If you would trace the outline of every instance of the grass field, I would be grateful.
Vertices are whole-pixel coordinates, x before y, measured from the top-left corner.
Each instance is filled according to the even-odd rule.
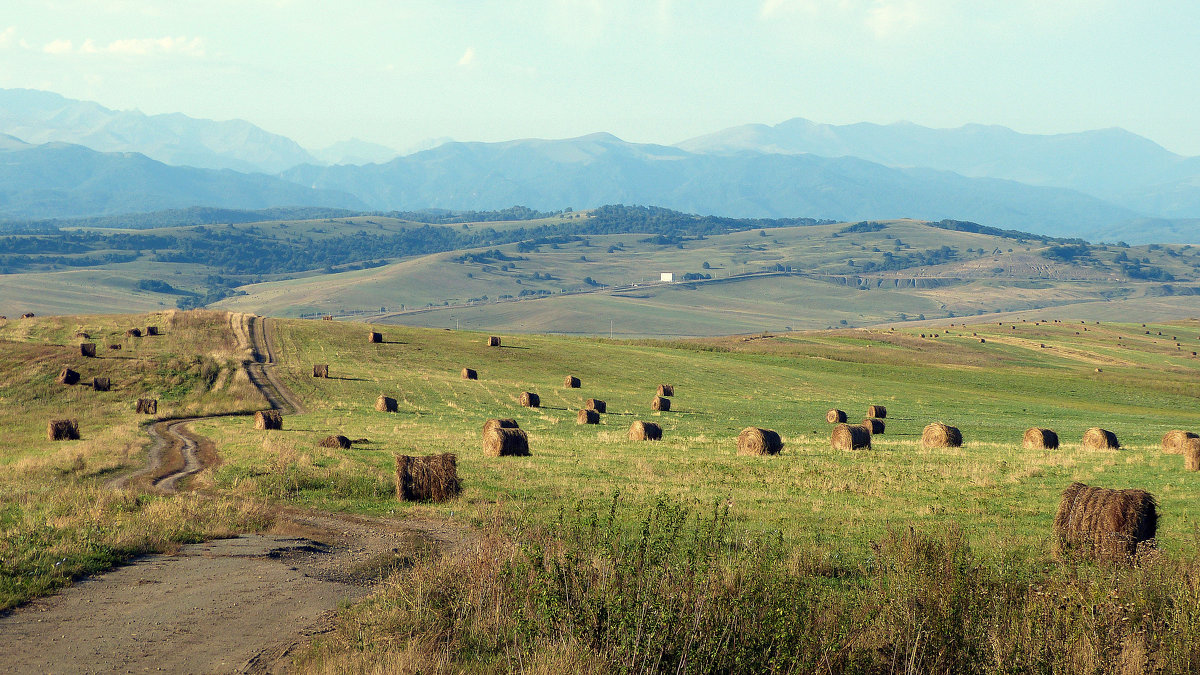
[[[300,321],[275,324],[289,384],[311,406],[307,414],[288,418],[284,433],[251,431],[246,419],[210,420],[198,426],[225,450],[226,462],[213,476],[217,487],[328,508],[396,512],[389,485],[392,454],[458,453],[468,502],[502,503],[547,513],[578,504],[597,507],[617,492],[641,499],[663,494],[695,504],[728,503],[735,520],[757,530],[783,532],[788,538],[860,548],[892,523],[961,524],[996,549],[1017,546],[1048,552],[1049,524],[1060,491],[1074,479],[1116,487],[1141,486],[1159,496],[1163,512],[1160,544],[1173,552],[1192,545],[1200,486],[1182,472],[1182,459],[1162,453],[1158,443],[1168,429],[1200,427],[1193,384],[1200,362],[1200,323],[1160,326],[1055,324],[955,327],[934,340],[914,332],[839,331],[659,344],[533,336],[506,336],[502,348],[487,348],[480,333],[388,327],[383,345],[367,345],[365,325]],[[830,451],[824,411],[837,406],[859,420],[872,402],[887,405],[886,433],[875,438],[870,453]],[[531,437],[533,457],[499,461],[481,456],[480,426],[491,417],[515,417]],[[741,428],[754,425],[779,431],[787,447],[778,458],[738,458],[734,441]],[[923,450],[918,442],[923,426],[935,420],[959,426],[967,441],[961,450]],[[1028,426],[1053,427],[1065,441],[1058,451],[1028,451],[1019,442]],[[1091,425],[1116,432],[1124,448],[1105,452],[1081,450],[1078,440]],[[665,437],[659,444],[625,440],[629,423],[638,419],[662,423]],[[606,400],[610,411],[599,426],[576,426],[574,413],[591,397]],[[347,452],[318,449],[315,442],[332,432],[372,441]],[[659,382],[677,387],[671,412],[651,412],[649,403]],[[374,412],[373,401],[382,392],[402,402],[396,414]],[[521,408],[515,399],[522,390],[540,394],[542,409]],[[329,380],[309,377],[312,363],[330,363]],[[479,370],[480,381],[460,380],[458,370],[465,366]],[[582,379],[582,389],[565,389],[561,380],[570,373]],[[261,473],[262,465],[277,466],[283,457],[288,471]]]
[[[1194,384],[1200,364],[1200,321],[1151,324],[1044,323],[1039,313],[1014,322],[808,332],[672,341],[633,341],[504,334],[502,348],[485,347],[486,333],[387,326],[383,345],[366,342],[367,324],[275,319],[271,326],[279,371],[309,410],[285,418],[283,431],[255,431],[249,418],[210,418],[192,427],[217,443],[222,462],[194,482],[215,500],[103,496],[103,478],[136,463],[143,444],[123,386],[102,406],[83,388],[63,389],[51,383],[80,326],[118,340],[127,322],[173,325],[159,344],[150,339],[121,351],[140,359],[103,367],[146,371],[132,388],[158,392],[179,412],[262,405],[224,364],[211,381],[184,346],[228,365],[237,348],[221,338],[221,314],[20,320],[0,326],[6,350],[0,412],[7,436],[24,440],[5,452],[5,528],[8,603],[52,588],[74,574],[114,563],[131,552],[262,525],[262,504],[281,503],[357,513],[437,516],[480,532],[479,545],[460,558],[423,562],[342,614],[336,630],[301,656],[300,668],[313,672],[433,670],[561,672],[658,671],[679,668],[797,672],[1139,672],[1187,672],[1200,661],[1200,557],[1196,556],[1199,482],[1159,446],[1167,429],[1200,429]],[[1103,487],[1142,487],[1158,497],[1160,558],[1136,568],[1054,562],[1050,526],[1061,490],[1076,480]],[[399,504],[394,499],[393,455],[456,452],[464,494],[445,504]],[[831,451],[825,410],[840,407],[856,422],[871,403],[887,406],[886,430],[863,452]],[[480,426],[492,417],[514,417],[530,437],[531,457],[486,458],[480,450]],[[52,444],[41,440],[45,416],[72,405],[109,431],[85,425],[85,441]],[[750,424],[781,432],[786,448],[774,457],[738,457],[734,437]],[[963,448],[923,449],[918,441],[922,427],[933,420],[956,425],[966,438]],[[1019,440],[1029,426],[1051,427],[1065,442],[1059,450],[1025,450]],[[1092,425],[1116,432],[1121,450],[1084,451],[1079,438]],[[624,434],[633,420],[658,421],[665,431],[661,442],[632,442]],[[609,404],[600,426],[576,426],[575,411],[593,396]],[[671,412],[651,412],[650,400],[660,382],[676,386]],[[336,432],[360,440],[351,450],[318,448],[318,440]],[[372,409],[381,392],[400,400],[396,414]],[[523,390],[540,394],[542,408],[521,408],[515,399]],[[187,528],[169,529],[164,514],[188,513]],[[330,379],[310,377],[315,363],[330,364]],[[459,379],[463,366],[478,370],[478,382]],[[581,378],[581,389],[563,388],[567,374]],[[54,572],[59,557],[73,561],[69,571]],[[61,543],[40,554],[46,538]]]

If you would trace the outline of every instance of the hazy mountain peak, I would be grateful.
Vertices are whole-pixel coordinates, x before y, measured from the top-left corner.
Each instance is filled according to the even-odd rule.
[[[0,133],[11,134],[34,144],[59,141],[78,144],[103,152],[138,152],[168,164],[274,173],[298,164],[313,161],[313,157],[296,143],[285,137],[270,133],[244,120],[215,121],[195,118],[179,113],[146,115],[138,111],[116,111],[94,102],[73,100],[52,92],[27,89],[0,89]]]

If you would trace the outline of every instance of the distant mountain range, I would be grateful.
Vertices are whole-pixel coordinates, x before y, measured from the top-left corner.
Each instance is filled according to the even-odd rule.
[[[564,140],[527,139],[498,143],[429,142],[428,149],[397,157],[390,148],[354,139],[316,152],[243,121],[215,122],[182,116],[113,111],[96,104],[31,90],[0,90],[0,132],[16,138],[0,141],[0,218],[69,217],[197,206],[248,208],[295,206],[405,210],[429,208],[491,210],[519,204],[542,210],[581,209],[612,203],[649,204],[698,213],[740,217],[810,217],[855,220],[901,217],[970,220],[997,227],[1100,240],[1200,242],[1200,158],[1179,156],[1140,136],[1118,129],[1054,135],[1024,135],[1004,127],[969,125],[956,129],[932,129],[912,124],[833,126],[795,119],[774,126],[752,125],[731,128],[671,146],[628,143],[606,133]]]
[[[1182,157],[1143,137],[1118,128],[1053,135],[1022,134],[1001,126],[968,125],[955,129],[933,129],[909,123],[882,125],[864,123],[840,126],[821,124],[798,118],[774,126],[750,125],[735,127],[682,142],[676,147],[702,154],[768,153],[789,154],[807,153],[827,157],[851,156],[892,167],[922,167],[951,171],[967,176],[1006,179],[1033,185],[1072,189],[1150,215],[1173,218],[1200,217],[1200,157]]]
[[[127,213],[201,205],[228,208],[265,208],[284,205],[308,205],[364,209],[365,204],[352,195],[306,187],[266,174],[246,174],[233,171],[170,166],[136,153],[102,153],[82,146],[63,143],[27,144],[8,136],[0,136],[0,216],[25,219],[62,218]]]

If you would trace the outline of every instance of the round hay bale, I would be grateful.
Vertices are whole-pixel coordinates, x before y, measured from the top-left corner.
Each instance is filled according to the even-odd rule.
[[[673,385],[667,384],[660,384],[657,389],[657,396],[664,397],[670,397],[674,395],[674,390]]]
[[[501,347],[501,341],[500,337],[496,336],[489,336],[486,342],[488,347]]]
[[[645,440],[654,441],[661,440],[662,436],[662,430],[660,425],[650,422],[634,421],[628,432],[628,440]]]
[[[438,455],[418,457],[396,455],[396,477],[397,499],[401,501],[426,501],[443,502],[458,496],[461,492],[461,483],[457,475],[456,455],[448,453]]]
[[[463,368],[461,372],[461,378],[468,380],[477,380],[478,376],[477,372],[473,369],[469,368]]]
[[[140,328],[131,328],[126,331],[126,337],[132,337],[139,338],[142,336]]]
[[[382,412],[397,412],[398,408],[398,404],[396,399],[382,394],[377,399],[375,405],[375,410]]]
[[[537,393],[527,392],[522,392],[519,397],[519,401],[522,406],[535,408],[540,407],[540,398]]]
[[[737,455],[742,456],[750,456],[773,455],[777,454],[783,449],[783,443],[779,434],[771,430],[754,427],[747,427],[740,432],[737,438]]]
[[[826,415],[827,422],[831,424],[844,423],[847,419],[847,414],[843,411],[839,409],[830,409]]]
[[[93,378],[92,386],[94,391],[109,391],[111,387],[111,382],[109,378],[97,376]]]
[[[1189,438],[1184,444],[1182,453],[1184,457],[1184,467],[1186,471],[1200,471],[1200,438]]]
[[[48,421],[47,432],[47,439],[51,441],[72,440],[79,440],[80,438],[77,419],[57,419]]]
[[[570,375],[568,375],[564,380],[563,386],[567,388],[581,388],[581,380],[577,377]]]
[[[136,403],[136,414],[148,414],[152,415],[157,414],[157,399],[147,398],[139,398]]]
[[[107,349],[114,350],[120,350],[122,349],[122,345],[120,344],[109,344]]]
[[[1033,427],[1026,430],[1023,437],[1023,447],[1026,449],[1057,449],[1060,445],[1058,436],[1054,431],[1044,428]]]
[[[513,456],[530,456],[527,434],[518,428],[489,427],[485,426],[483,437],[483,451],[485,455],[490,457]]]
[[[652,410],[659,411],[669,411],[671,406],[671,399],[660,396],[655,396],[651,404]]]
[[[884,405],[872,405],[868,407],[867,416],[871,418],[883,419],[887,417],[887,411]]]
[[[268,410],[266,411],[257,411],[255,414],[255,428],[262,430],[281,430],[283,427],[282,414],[277,410]]]
[[[593,410],[599,413],[606,413],[606,402],[598,399],[590,398],[585,403],[585,409]]]
[[[864,449],[871,449],[871,434],[866,428],[860,425],[851,425],[842,423],[834,427],[831,434],[831,449],[846,451]]]
[[[516,420],[507,418],[502,418],[500,419],[490,419],[485,422],[482,429],[485,433],[492,428],[520,428]]]
[[[1118,449],[1120,446],[1117,438],[1114,433],[1097,427],[1094,427],[1087,430],[1083,436],[1082,441],[1082,445],[1084,449]]]
[[[1187,440],[1198,438],[1197,434],[1188,431],[1175,429],[1167,432],[1162,439],[1162,450],[1168,454],[1182,454]]]
[[[600,415],[597,411],[589,409],[580,409],[577,414],[577,424],[581,425],[592,424],[599,424]]]
[[[86,357],[95,358],[97,354],[96,350],[98,346],[94,343],[80,343],[80,350],[81,356]]]
[[[368,343],[378,344],[383,342],[382,334],[377,332],[371,331],[368,335]]]
[[[313,364],[313,378],[323,378],[327,379],[329,376],[329,368],[328,364]]]
[[[927,425],[924,429],[921,438],[921,445],[925,448],[961,447],[963,441],[961,432],[958,428],[938,422]]]
[[[159,328],[156,326],[147,326],[144,332],[145,336],[160,336]]]
[[[869,431],[873,435],[877,435],[884,434],[885,428],[885,423],[881,419],[867,418],[862,421],[861,425]]]
[[[60,384],[71,385],[78,384],[81,375],[68,367],[63,367],[56,381]]]
[[[1156,533],[1158,515],[1156,501],[1150,493],[1137,489],[1116,490],[1089,486],[1075,482],[1064,491],[1054,519],[1053,528],[1056,540],[1056,554],[1076,553],[1129,563],[1137,554],[1139,545],[1145,542],[1152,543]]]
[[[351,447],[351,441],[347,437],[340,435],[331,435],[322,440],[318,444],[319,447],[348,449]]]

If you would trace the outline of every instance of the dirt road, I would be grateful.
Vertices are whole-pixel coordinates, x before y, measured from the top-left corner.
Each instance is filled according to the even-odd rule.
[[[176,554],[146,556],[103,575],[81,581],[55,596],[39,599],[0,619],[0,671],[8,673],[92,673],[154,671],[189,673],[245,672],[254,673],[284,672],[296,648],[328,628],[338,604],[366,595],[377,581],[427,555],[451,555],[474,540],[467,528],[447,522],[414,519],[396,520],[282,509],[271,532],[186,546]],[[147,428],[154,441],[143,469],[109,483],[115,488],[129,487],[171,492],[178,490],[182,481],[218,460],[217,447],[186,427],[198,418],[159,421]],[[271,406],[291,415],[304,409],[301,401],[273,374],[267,319],[246,315],[231,315],[231,328],[250,355],[245,365],[251,379]]]

